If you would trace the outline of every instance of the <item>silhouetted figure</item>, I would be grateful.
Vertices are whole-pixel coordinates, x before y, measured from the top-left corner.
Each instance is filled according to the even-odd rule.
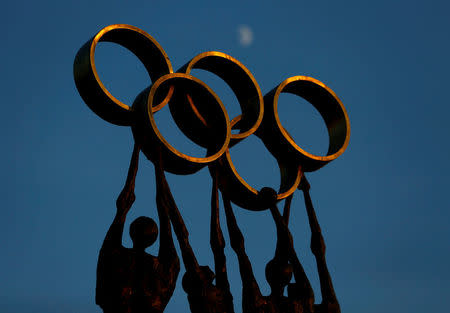
[[[278,293],[282,293],[277,298],[282,298],[286,305],[286,312],[313,312],[314,298],[314,293],[306,274],[294,248],[292,237],[287,226],[289,221],[290,207],[293,195],[292,195],[285,200],[283,216],[281,216],[276,205],[277,197],[276,191],[271,188],[263,187],[259,193],[259,197],[264,206],[269,207],[275,222],[277,233],[277,243],[274,257],[266,266],[266,278],[276,283],[269,283],[278,287],[274,288]],[[287,299],[281,297],[284,290],[276,281],[276,277],[281,275],[277,273],[282,273],[290,268],[290,272],[294,274],[295,283],[288,283],[288,295]]]
[[[283,251],[276,254],[275,259],[280,257],[284,258],[287,254],[289,261],[292,265],[294,270],[295,283],[288,286],[288,295],[289,303],[294,306],[304,306],[304,312],[327,313],[340,313],[340,308],[334,290],[331,278],[328,271],[325,258],[325,245],[312,203],[309,193],[310,185],[304,175],[299,188],[303,191],[311,232],[311,249],[316,259],[320,282],[322,298],[322,303],[314,306],[314,295],[312,289],[300,263],[294,248],[292,236],[288,228],[289,208],[286,212],[286,207],[282,218],[276,206],[276,192],[272,189],[264,187],[261,193],[263,197],[263,201],[268,204],[277,227],[277,250]],[[280,242],[282,243],[279,247]]]
[[[183,288],[187,294],[191,312],[194,313],[234,313],[233,300],[230,290],[226,269],[226,261],[224,251],[225,245],[220,227],[218,208],[218,188],[216,175],[213,175],[213,181],[211,205],[211,224],[210,243],[214,255],[216,276],[208,266],[200,266],[190,245],[188,236],[189,235],[179,211],[172,197],[170,203],[170,217],[179,243],[186,272],[183,278],[182,283]],[[167,184],[167,189],[166,193],[171,194]],[[215,277],[216,285],[212,284]]]
[[[286,241],[281,237],[277,239],[277,247],[274,259],[269,262],[266,267],[266,277],[271,289],[271,294],[268,296],[263,296],[254,275],[251,263],[245,251],[244,238],[237,224],[229,199],[223,195],[223,199],[227,220],[227,224],[230,237],[230,243],[238,258],[239,266],[243,288],[242,293],[242,313],[299,313],[304,312],[303,298],[289,298],[283,295],[285,287],[290,283],[293,271],[295,276],[296,280],[301,281],[303,285],[310,285],[299,262],[292,265],[288,263],[289,255],[289,250],[286,246]],[[272,201],[270,190],[267,188],[260,193],[261,201]],[[277,226],[277,233],[281,233]],[[276,192],[274,201],[276,202]],[[267,204],[268,208],[271,205]]]
[[[158,257],[146,253],[145,249],[150,246],[156,241],[158,234],[158,227],[153,219],[146,217],[138,217],[130,226],[130,236],[133,242],[133,248],[125,248],[122,244],[123,229],[127,214],[135,200],[134,189],[136,175],[138,166],[139,149],[135,144],[126,183],[116,202],[117,212],[113,222],[108,231],[100,251],[97,269],[96,303],[102,308],[105,313],[158,313],[163,312],[173,293],[180,268],[179,260],[173,242],[169,217],[166,203],[167,199],[164,175],[161,163],[155,165],[157,192],[156,198],[158,215],[160,224],[160,243]]]
[[[325,255],[325,249],[326,249],[324,241],[311,199],[309,192],[310,186],[305,176],[303,176],[299,188],[303,191],[307,213],[312,235],[311,238],[311,250],[315,257],[319,276],[322,299],[322,303],[314,306],[315,308],[315,312],[326,313],[340,313],[340,308],[334,289],[331,277],[327,267]]]

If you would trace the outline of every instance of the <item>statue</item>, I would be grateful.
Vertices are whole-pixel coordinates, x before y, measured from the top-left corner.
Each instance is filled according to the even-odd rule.
[[[100,251],[97,270],[96,303],[107,313],[162,313],[173,294],[180,267],[172,236],[172,225],[179,243],[186,272],[181,283],[186,292],[192,313],[234,313],[224,251],[225,243],[220,226],[218,196],[219,186],[222,193],[231,245],[238,258],[243,288],[243,313],[341,313],[325,258],[325,245],[309,193],[310,185],[302,173],[316,171],[337,158],[347,149],[350,136],[350,123],[345,107],[334,91],[321,82],[311,77],[297,75],[284,80],[263,97],[259,86],[252,74],[241,62],[229,55],[218,51],[211,51],[200,53],[175,72],[169,58],[159,43],[145,31],[131,25],[115,24],[103,28],[81,47],[74,59],[74,77],[76,86],[85,103],[101,118],[115,125],[131,127],[139,147],[135,144],[125,185],[116,202],[117,211]],[[212,180],[210,242],[214,258],[214,272],[207,266],[200,266],[189,242],[189,235],[166,180],[165,171],[180,175],[192,174],[207,166],[211,169]],[[100,79],[95,66],[95,47],[103,41],[119,44],[136,55],[145,67],[153,84],[142,91],[132,105],[122,103],[108,91]],[[243,208],[254,211],[270,210],[277,229],[277,243],[274,257],[266,266],[266,277],[272,290],[269,296],[262,295],[253,273],[252,265],[245,251],[244,238],[237,224],[230,201]],[[328,128],[329,148],[325,155],[314,155],[297,144],[281,123],[278,112],[278,101],[282,93],[293,94],[309,102],[318,110]],[[263,188],[259,193],[240,176],[231,158],[230,149],[252,134],[256,135],[278,162],[281,178],[279,194],[269,188]],[[145,253],[145,249],[157,240],[158,228],[154,220],[147,217],[139,217],[129,226],[133,245],[131,249],[124,248],[121,242],[126,216],[135,200],[134,189],[140,149],[155,165],[157,210],[160,226],[160,249],[157,257]],[[316,259],[322,297],[321,304],[314,304],[314,293],[294,248],[292,236],[288,228],[290,205],[293,194],[298,187],[303,192],[311,233],[311,250]],[[169,143],[158,129],[154,115],[167,104],[177,126],[192,142],[208,150],[204,158],[184,154]],[[205,70],[219,76],[232,90],[240,105],[242,114],[230,119],[222,102],[211,88],[192,74],[193,69]],[[283,216],[278,210],[276,202],[285,198]],[[287,286],[288,296],[283,295]],[[293,275],[296,283],[290,283]]]
[[[217,175],[213,175],[213,180],[211,204],[211,220],[210,243],[214,255],[215,269],[215,273],[207,266],[200,266],[198,263],[188,239],[189,235],[181,215],[174,201],[169,188],[166,182],[164,183],[165,193],[170,196],[168,200],[170,216],[180,247],[182,253],[182,257],[186,270],[182,280],[182,287],[187,294],[191,312],[194,313],[234,313],[233,300],[226,270],[226,260],[224,252],[225,245],[222,232],[220,228],[219,216]],[[216,281],[215,286],[213,283],[214,277]]]
[[[116,216],[107,233],[100,251],[97,270],[96,303],[102,308],[105,313],[159,313],[163,312],[173,293],[180,268],[179,260],[173,242],[169,217],[166,203],[167,201],[164,173],[160,163],[155,165],[157,188],[156,198],[158,215],[160,224],[160,242],[158,256],[156,257],[146,253],[145,249],[150,246],[156,241],[158,234],[158,228],[154,220],[148,217],[138,217],[130,226],[130,236],[134,244],[131,249],[123,247],[122,242],[123,229],[127,214],[135,199],[134,191],[135,179],[138,167],[139,147],[135,144],[125,185],[116,202],[117,210]]]
[[[242,283],[242,313],[278,313],[303,312],[301,306],[295,311],[289,311],[290,307],[288,299],[283,294],[285,288],[291,279],[293,269],[285,260],[279,259],[275,259],[268,263],[266,267],[266,277],[271,289],[271,294],[268,296],[263,296],[261,292],[258,284],[254,275],[251,263],[245,251],[244,238],[237,224],[230,201],[227,197],[223,195],[223,199],[225,210],[227,223],[231,246],[238,257],[239,267]],[[281,243],[279,240],[277,245],[279,248]]]
[[[277,238],[276,248],[274,257],[266,266],[266,277],[272,289],[272,294],[276,295],[275,299],[282,299],[281,305],[285,307],[284,311],[289,312],[313,312],[314,298],[314,293],[309,281],[294,248],[292,237],[287,227],[289,221],[290,207],[293,195],[289,196],[285,201],[283,216],[281,216],[276,205],[276,191],[271,188],[263,187],[259,194],[260,200],[266,207],[270,209],[276,226]],[[283,297],[284,286],[287,285],[288,297]],[[280,283],[278,277],[286,277],[287,282]],[[295,279],[295,283],[289,283],[292,276],[292,272]],[[271,286],[279,286],[276,288]]]

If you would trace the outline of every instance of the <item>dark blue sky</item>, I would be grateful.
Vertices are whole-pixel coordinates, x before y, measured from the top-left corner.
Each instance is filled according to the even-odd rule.
[[[327,258],[343,313],[446,311],[450,287],[449,202],[447,182],[450,175],[448,134],[449,99],[446,93],[450,80],[449,5],[443,1],[319,1],[229,1],[220,3],[195,1],[178,2],[150,1],[46,1],[20,1],[3,3],[1,17],[3,33],[0,54],[2,77],[0,87],[4,110],[1,131],[3,144],[0,223],[1,253],[0,264],[0,311],[5,313],[20,312],[101,312],[94,302],[95,273],[98,251],[115,212],[115,200],[124,182],[133,143],[130,128],[111,125],[98,118],[83,102],[75,87],[72,70],[74,56],[80,47],[104,26],[119,23],[131,24],[145,30],[161,44],[176,69],[200,52],[215,50],[227,53],[238,59],[253,73],[264,94],[290,76],[303,75],[314,77],[331,87],[344,103],[350,118],[352,133],[348,149],[340,158],[308,176],[312,186],[311,192],[327,245]],[[209,172],[205,169],[194,175],[185,176],[168,175],[168,179],[191,234],[191,241],[201,264],[213,265],[208,236],[210,183]],[[112,94],[128,104],[150,81],[143,67],[135,57],[123,48],[103,43],[95,54],[100,76]],[[239,225],[245,230],[246,247],[261,287],[267,294],[268,286],[264,278],[264,266],[274,253],[274,226],[269,212],[249,212],[235,207]],[[299,144],[319,154],[327,148],[326,130],[317,112],[297,98],[286,96],[279,108],[282,122]],[[275,162],[256,137],[252,136],[233,149],[232,155],[239,172],[256,188],[266,185],[277,187],[279,178]],[[296,248],[320,300],[316,269],[309,247],[309,233],[301,193],[294,196],[291,226]],[[137,200],[129,215],[128,222],[141,215],[156,217],[153,167],[142,155],[136,189]],[[213,87],[233,117],[238,113],[237,101],[221,81],[199,71],[198,76]],[[240,311],[240,280],[235,253],[227,246],[227,258],[236,309]],[[160,122],[168,138],[187,151],[194,148],[183,142],[170,123],[170,113],[161,111]],[[188,312],[186,296],[179,285],[165,312]],[[250,45],[240,44],[238,30],[244,24],[254,33]],[[228,234],[222,218],[226,239]],[[130,245],[126,235],[123,243]]]

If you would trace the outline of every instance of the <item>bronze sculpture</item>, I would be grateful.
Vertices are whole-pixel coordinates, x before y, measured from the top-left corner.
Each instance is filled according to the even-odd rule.
[[[224,203],[231,245],[238,258],[243,288],[242,295],[242,303],[243,313],[274,313],[278,312],[289,313],[340,313],[340,307],[335,294],[331,278],[326,265],[325,254],[325,245],[309,194],[309,183],[303,175],[301,189],[305,196],[305,202],[312,234],[311,241],[311,249],[316,259],[320,280],[322,299],[322,304],[314,305],[314,294],[312,288],[295,251],[292,236],[287,225],[291,197],[286,202],[283,216],[281,216],[276,205],[276,191],[270,188],[263,188],[259,194],[261,200],[270,210],[276,225],[277,233],[277,244],[274,258],[266,266],[266,278],[271,288],[271,293],[268,297],[262,295],[257,282],[254,276],[251,263],[245,251],[244,238],[237,224],[230,201],[224,196]],[[286,285],[288,289],[288,297],[283,295]],[[296,283],[289,283],[293,274],[295,278]]]
[[[276,222],[278,236],[275,256],[266,266],[266,277],[271,289],[271,294],[263,297],[253,272],[252,265],[246,253],[245,249],[244,238],[237,224],[230,201],[225,195],[223,199],[227,221],[228,230],[230,238],[230,243],[238,258],[240,272],[242,283],[242,313],[275,313],[279,312],[294,313],[299,313],[303,311],[305,301],[300,297],[286,297],[283,295],[285,287],[290,283],[293,271],[297,282],[301,282],[310,288],[309,283],[300,264],[301,263],[288,264],[289,259],[287,254],[288,250],[285,246],[286,242],[280,228],[280,224]],[[275,206],[276,198],[276,192],[270,195],[268,189],[263,189],[260,193],[261,199],[267,206],[271,208]],[[265,201],[275,201],[272,205]],[[299,269],[294,267],[299,265]]]
[[[308,278],[294,249],[292,237],[287,226],[289,222],[290,212],[290,207],[293,195],[286,199],[282,218],[276,205],[276,192],[271,188],[263,187],[260,192],[261,201],[270,209],[276,226],[277,240],[274,258],[267,264],[266,271],[270,269],[269,265],[272,263],[279,266],[274,270],[279,272],[288,265],[292,268],[292,272],[295,279],[295,283],[287,283],[288,296],[286,300],[287,304],[286,312],[313,312],[314,298],[314,293]],[[270,278],[270,271],[267,276]],[[303,174],[302,179],[305,179]]]
[[[226,270],[225,243],[220,226],[218,192],[222,193],[231,245],[238,257],[243,287],[243,309],[244,313],[269,312],[302,312],[339,313],[340,309],[325,259],[325,245],[309,193],[309,183],[302,173],[315,171],[341,155],[347,147],[350,135],[350,123],[345,108],[335,93],[323,83],[311,77],[296,76],[286,79],[263,97],[258,84],[248,69],[236,59],[222,52],[212,51],[200,53],[175,72],[166,53],[153,37],[136,27],[123,24],[115,24],[104,28],[82,46],[75,57],[74,68],[75,83],[82,98],[95,113],[108,122],[123,126],[131,126],[136,144],[134,148],[126,183],[117,201],[117,213],[104,241],[98,260],[96,302],[108,313],[163,312],[173,292],[180,268],[171,233],[172,224],[180,246],[186,270],[182,283],[193,313],[222,313],[235,312]],[[185,175],[197,172],[205,166],[209,167],[212,179],[210,243],[214,255],[215,273],[207,266],[200,266],[190,245],[184,221],[175,203],[165,176],[165,171]],[[122,103],[109,92],[99,78],[94,57],[96,47],[102,40],[120,44],[135,54],[145,66],[153,84],[138,95],[132,106]],[[270,296],[262,296],[252,270],[252,265],[245,252],[244,239],[235,219],[231,202],[245,209],[256,211],[270,210],[277,229],[277,244],[274,257],[266,266],[266,276],[271,288]],[[319,111],[327,127],[330,141],[327,155],[314,155],[302,149],[281,124],[278,114],[278,100],[281,93],[292,93],[308,101]],[[252,134],[258,136],[277,161],[280,169],[281,181],[278,193],[268,187],[258,191],[247,183],[238,173],[231,159],[229,149]],[[153,219],[141,217],[131,224],[130,232],[133,242],[133,249],[122,247],[121,240],[125,218],[134,201],[134,183],[140,149],[154,165],[157,191],[156,200],[161,233],[158,258],[148,255],[144,250],[156,240],[158,229]],[[320,281],[322,304],[314,305],[314,293],[294,248],[292,236],[288,228],[290,205],[293,194],[298,188],[303,191],[311,233],[311,250],[315,257]],[[165,139],[157,127],[153,116],[167,104],[179,129],[191,140],[207,150],[205,158],[187,155],[176,149]],[[220,77],[234,92],[242,110],[242,114],[230,119],[220,99],[209,86],[190,74],[193,69],[206,70]],[[286,199],[282,217],[278,210],[276,202]],[[287,286],[288,297],[282,294]],[[293,275],[296,283],[289,283]]]
[[[233,300],[230,290],[226,269],[226,261],[224,251],[225,244],[220,227],[218,209],[218,194],[217,179],[214,177],[212,189],[211,206],[210,244],[214,255],[215,273],[207,266],[200,266],[198,263],[189,241],[189,235],[181,215],[172,197],[169,201],[170,207],[169,206],[171,220],[179,243],[186,272],[182,280],[183,289],[187,292],[191,313],[234,313]],[[165,193],[170,195],[170,189]],[[215,277],[216,283],[212,284]],[[165,188],[169,188],[166,183]]]
[[[146,253],[145,249],[156,241],[158,234],[158,227],[153,219],[146,217],[138,217],[130,226],[130,236],[133,242],[133,247],[129,249],[122,246],[122,234],[126,216],[135,199],[134,191],[135,179],[138,167],[139,149],[135,144],[126,183],[117,200],[117,214],[105,237],[99,256],[97,272],[96,303],[102,308],[105,313],[140,313],[163,312],[173,293],[180,268],[179,261],[173,242],[169,217],[167,207],[167,200],[164,173],[160,165],[155,163],[155,169],[157,185],[157,207],[160,226],[160,241],[158,257]]]

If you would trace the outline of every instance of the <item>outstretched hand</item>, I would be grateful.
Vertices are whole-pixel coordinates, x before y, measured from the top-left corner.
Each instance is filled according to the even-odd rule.
[[[126,215],[130,209],[135,200],[135,197],[134,188],[124,188],[121,192],[119,196],[116,201],[116,205],[118,213],[122,215]]]

